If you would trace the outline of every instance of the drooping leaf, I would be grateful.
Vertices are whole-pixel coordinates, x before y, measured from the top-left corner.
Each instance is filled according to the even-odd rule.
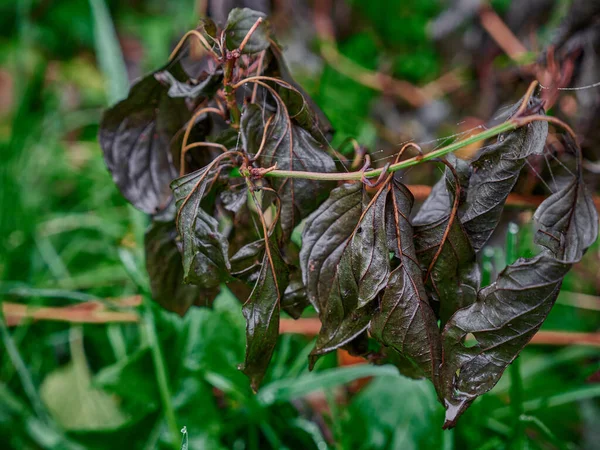
[[[106,163],[123,196],[139,209],[147,213],[154,214],[166,207],[172,197],[168,185],[177,175],[170,152],[170,140],[185,123],[190,114],[183,99],[172,99],[167,94],[167,89],[155,77],[153,73],[140,80],[132,87],[128,97],[105,112],[100,125],[99,138]]]
[[[322,324],[315,348],[311,354],[313,364],[317,357],[349,343],[366,330],[376,305],[373,300],[385,286],[390,269],[386,229],[386,214],[387,186],[383,186],[368,203],[364,197],[362,185],[343,185],[332,192],[330,198],[308,218],[303,234],[303,246],[300,256],[304,281],[309,293],[309,298],[318,309]]]
[[[500,274],[496,282],[480,291],[476,303],[457,312],[447,324],[443,332],[443,356],[442,375],[445,400],[447,410],[445,427],[453,427],[458,418],[476,397],[488,391],[497,383],[507,366],[512,362],[541,326],[557,298],[563,278],[573,264],[579,261],[584,252],[598,237],[598,215],[591,197],[584,187],[580,167],[572,180],[543,202],[536,212],[535,218],[541,228],[536,237],[536,241],[543,246],[542,252],[533,258],[521,259],[510,265]],[[475,345],[466,347],[464,341],[467,334],[472,334],[476,341]]]
[[[248,33],[259,18],[264,20],[254,31],[247,42],[242,53],[247,54],[257,53],[268,48],[270,44],[269,42],[270,34],[269,25],[266,21],[266,14],[246,8],[234,8],[229,14],[225,29],[226,45],[228,50],[235,50],[240,46]]]
[[[450,158],[448,163],[454,165],[454,174],[448,167],[444,176],[434,187],[413,221],[416,253],[424,275],[430,304],[440,319],[443,326],[455,311],[475,302],[479,285],[479,271],[474,252],[467,234],[453,208],[455,199],[457,182],[464,187],[468,182],[468,166],[459,160]]]
[[[249,284],[254,284],[258,279],[264,258],[265,247],[264,238],[250,243],[240,248],[231,258],[231,274],[237,278]]]
[[[359,221],[362,210],[362,188],[359,183],[345,184],[333,190],[328,198],[306,221],[302,237],[302,246],[300,257],[304,285],[306,286],[308,299],[318,312],[322,310],[329,295],[335,275],[337,266],[343,252],[345,244]]]
[[[300,270],[296,269],[291,271],[289,284],[286,289],[281,304],[282,309],[288,314],[295,319],[298,319],[302,314],[304,310],[310,303],[307,296],[306,289],[302,281],[302,274]]]
[[[287,266],[282,258],[273,235],[266,238],[267,245],[265,247],[263,239],[264,255],[256,283],[249,298],[243,306],[243,314],[246,320],[246,355],[242,370],[250,379],[253,390],[257,390],[264,376],[272,356],[278,338],[281,301],[289,279],[289,272]]]
[[[167,93],[170,98],[187,98],[194,99],[200,97],[212,97],[221,86],[223,75],[221,69],[212,73],[204,72],[194,83],[178,81],[168,70],[155,72],[154,76],[156,80],[168,87]]]
[[[441,361],[441,348],[440,335],[435,316],[427,300],[420,267],[416,255],[413,238],[413,230],[409,219],[414,200],[409,190],[394,177],[388,188],[387,223],[388,235],[392,235],[388,241],[394,245],[389,247],[395,254],[400,264],[390,273],[378,310],[373,316],[370,327],[371,334],[384,345],[391,347],[397,352],[401,360],[399,370],[406,375],[431,378],[437,384],[438,367]]]
[[[537,121],[519,129],[499,135],[496,143],[484,149],[473,163],[473,172],[470,178],[466,199],[461,208],[461,221],[468,234],[474,249],[478,252],[487,241],[496,227],[500,219],[506,199],[516,183],[520,173],[528,157],[532,155],[538,155],[543,152],[548,131],[548,123],[541,121]],[[533,97],[527,107],[539,106],[539,100]],[[519,101],[508,114],[512,115],[520,104]]]
[[[256,154],[259,150],[268,121],[271,120],[267,129],[265,143],[259,158],[260,167],[266,168],[277,164],[278,169],[317,172],[335,172],[335,162],[309,132],[291,122],[285,106],[278,98],[275,114],[265,111],[256,104],[247,105],[243,110],[240,129],[243,148],[251,155]],[[287,178],[273,178],[270,182],[281,200],[281,224],[284,240],[289,237],[294,227],[305,217],[316,209],[322,198],[332,186],[332,182]]]
[[[183,278],[186,283],[192,283],[204,288],[212,288],[217,286],[228,279],[230,266],[228,255],[228,240],[219,232],[219,222],[201,207],[201,202],[218,178],[220,170],[208,167],[177,179],[171,185],[176,200],[177,216],[176,220],[178,233],[181,238],[183,261]]]
[[[178,247],[176,226],[174,222],[154,222],[145,235],[145,250],[146,266],[149,276],[153,300],[159,303],[164,308],[183,316],[191,305],[205,305],[210,304],[219,291],[217,290],[202,289],[197,286],[184,284],[184,278],[181,252]]]
[[[272,77],[280,78],[287,83],[291,85],[294,89],[290,89],[279,83],[274,86],[288,109],[290,116],[294,122],[310,132],[314,139],[318,142],[327,145],[333,131],[331,124],[328,119],[320,108],[293,78],[285,62],[281,49],[276,45],[271,45],[268,55],[272,58],[264,73]]]

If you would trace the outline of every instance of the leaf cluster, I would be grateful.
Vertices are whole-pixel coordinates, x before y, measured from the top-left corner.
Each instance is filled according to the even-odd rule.
[[[446,171],[418,212],[413,197],[397,172],[384,170],[375,184],[364,166],[360,180],[342,173],[349,168],[329,143],[330,127],[325,117],[292,80],[265,17],[256,11],[233,9],[223,31],[208,21],[186,35],[166,66],[136,82],[127,98],[106,112],[101,125],[100,140],[108,166],[125,199],[152,216],[153,223],[146,236],[146,259],[154,300],[183,316],[191,305],[210,305],[224,283],[248,297],[242,308],[246,323],[246,355],[241,367],[257,391],[269,364],[278,338],[281,312],[298,318],[306,306],[313,305],[323,325],[310,356],[311,366],[321,356],[341,347],[369,359],[394,363],[405,376],[430,379],[447,411],[445,427],[451,427],[475,398],[490,390],[544,322],[557,297],[565,275],[597,237],[598,217],[591,198],[583,183],[579,147],[569,136],[564,139],[576,162],[557,189],[536,211],[538,255],[511,263],[490,286],[481,286],[477,256],[501,222],[503,207],[527,160],[543,154],[549,126],[539,114],[536,121],[525,121],[528,112],[541,110],[541,102],[529,93],[507,114],[512,125],[470,163],[453,158],[441,161]],[[185,45],[187,38],[196,40],[203,49],[202,59],[194,59]],[[301,231],[301,245],[291,235]]]

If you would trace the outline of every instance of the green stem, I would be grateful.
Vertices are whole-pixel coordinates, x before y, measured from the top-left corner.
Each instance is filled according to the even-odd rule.
[[[428,161],[439,158],[479,141],[494,137],[504,132],[514,130],[520,126],[514,121],[507,121],[476,135],[425,154],[414,157],[389,166],[387,172],[391,173]],[[364,175],[367,178],[376,178],[382,173],[383,169],[381,168],[366,172],[359,171],[357,172],[325,173],[282,170],[273,170],[265,174],[264,177],[277,178],[293,178],[319,180],[337,180],[341,181],[352,180],[361,180]]]
[[[150,301],[145,295],[144,297],[144,307],[145,305],[144,320],[145,324],[144,329],[151,351],[157,381],[164,413],[171,436],[170,437],[174,450],[180,450],[179,441],[179,430],[172,401],[172,398],[168,383],[167,373],[163,356],[159,345],[154,318]]]
[[[510,384],[509,392],[510,398],[510,406],[512,410],[513,427],[512,444],[511,448],[519,449],[524,448],[525,441],[524,428],[524,424],[521,419],[524,413],[523,400],[523,383],[520,371],[520,360],[518,355],[513,361],[509,368]],[[506,265],[513,264],[517,256],[517,240],[519,229],[517,224],[509,222],[506,243]]]

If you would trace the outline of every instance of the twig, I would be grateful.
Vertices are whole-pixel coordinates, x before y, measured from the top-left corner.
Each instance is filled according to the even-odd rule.
[[[498,45],[513,61],[518,63],[522,62],[523,55],[528,53],[527,49],[524,46],[497,14],[490,6],[485,6],[481,8],[479,16],[482,27],[487,31],[492,38]]]
[[[26,319],[58,321],[74,323],[109,323],[138,322],[139,318],[138,314],[131,312],[111,311],[107,310],[105,304],[93,301],[62,307],[43,307],[7,302],[3,302],[2,309],[4,315],[8,326],[16,326]]]
[[[214,51],[208,42],[201,33],[196,30],[190,30],[185,34],[174,49],[169,57],[169,61],[172,61],[188,38],[191,36],[196,37],[201,43],[204,47],[214,58],[218,59],[219,57]]]
[[[196,120],[203,114],[212,112],[221,116],[223,116],[222,111],[217,108],[211,107],[206,107],[200,109],[194,113],[190,119],[186,128],[182,143],[182,148],[180,158],[180,174],[182,177],[185,173],[185,156],[187,144],[192,129],[195,124]]]
[[[540,345],[563,346],[571,345],[594,346],[600,347],[600,333],[584,333],[556,331],[539,331],[531,340],[528,345]],[[280,334],[300,334],[308,337],[312,337],[318,335],[322,324],[318,318],[301,318],[296,320],[283,318],[280,321]]]
[[[314,17],[314,21],[317,33],[322,42],[320,47],[321,55],[326,62],[335,70],[365,86],[384,92],[389,92],[403,99],[408,103],[415,107],[420,107],[427,103],[429,100],[419,88],[406,81],[394,79],[393,77],[366,69],[338,52],[333,31],[333,27],[329,17],[331,12],[331,2],[323,0],[315,3]]]
[[[263,21],[263,17],[259,17],[247,33],[244,38],[242,42],[238,48],[238,52],[241,53],[247,44],[252,35]]]

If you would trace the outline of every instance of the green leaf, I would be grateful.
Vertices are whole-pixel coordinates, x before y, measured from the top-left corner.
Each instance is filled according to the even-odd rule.
[[[218,178],[220,173],[220,169],[214,169],[211,165],[202,169],[177,179],[171,185],[176,200],[177,216],[177,229],[181,239],[184,271],[183,278],[186,283],[192,283],[204,288],[215,288],[224,281],[228,280],[230,265],[228,255],[228,240],[219,232],[219,222],[205,211],[201,206],[201,202]]]
[[[577,173],[558,191],[542,203],[536,212],[535,218],[541,229],[535,240],[545,248],[539,255],[528,259],[520,259],[502,272],[495,283],[481,290],[476,303],[459,311],[450,319],[443,332],[443,358],[442,373],[447,411],[445,427],[451,427],[476,397],[488,391],[497,383],[507,366],[512,362],[541,326],[557,298],[563,278],[573,264],[579,261],[587,248],[596,240],[598,232],[598,216],[592,198],[586,190],[582,178],[580,166]],[[466,347],[464,343],[467,334],[472,334],[476,340],[476,345]]]
[[[288,284],[289,274],[287,267],[280,254],[274,238],[268,238],[268,243],[265,249],[261,267],[256,283],[249,298],[244,305],[242,311],[247,323],[246,328],[246,355],[242,370],[250,378],[253,391],[257,390],[263,378],[272,356],[279,334],[280,303],[284,292]]]
[[[215,290],[202,289],[197,286],[185,284],[181,253],[178,247],[176,226],[174,222],[154,222],[145,235],[145,248],[146,268],[149,275],[153,301],[158,302],[163,308],[183,316],[192,305],[206,305],[210,304],[219,291]]]
[[[259,158],[260,167],[267,168],[277,164],[277,168],[283,170],[295,170],[317,172],[335,172],[335,162],[326,152],[323,145],[317,142],[308,131],[292,123],[286,108],[280,98],[276,98],[277,108],[273,115],[255,104],[249,104],[243,109],[240,129],[243,148],[252,156],[258,152],[265,133],[267,138]],[[289,238],[293,229],[304,218],[316,209],[322,199],[333,185],[332,182],[285,178],[277,178],[269,180],[281,200],[281,224],[284,239]],[[267,130],[265,128],[270,118],[271,121]]]
[[[416,381],[396,376],[382,376],[374,379],[355,396],[348,407],[347,421],[343,425],[345,448],[418,450],[423,449],[443,449],[443,431],[432,425],[440,422],[443,416],[443,410],[437,401],[435,391],[426,380]],[[402,408],[389,406],[402,404]]]
[[[330,390],[338,386],[347,384],[357,379],[376,376],[397,376],[397,369],[390,365],[377,366],[367,365],[358,365],[347,367],[335,368],[307,374],[301,377],[279,380],[271,383],[261,388],[257,395],[258,401],[265,405],[269,405],[278,402],[286,402],[306,396],[316,391],[325,390]]]
[[[234,8],[229,14],[225,30],[226,43],[227,49],[231,51],[237,49],[242,44],[243,40],[259,18],[264,20],[253,32],[243,49],[241,53],[248,54],[257,53],[268,48],[270,44],[270,31],[268,22],[265,21],[266,15],[262,13],[246,8]]]
[[[116,398],[107,393],[91,385],[91,373],[86,360],[83,348],[83,337],[80,332],[75,335],[71,331],[71,350],[72,360],[66,365],[56,369],[48,374],[40,387],[40,395],[42,399],[54,418],[67,430],[73,431],[77,429],[81,431],[115,429],[125,424],[128,418],[120,409]]]
[[[403,374],[415,377],[427,377],[437,384],[438,368],[441,361],[441,348],[440,335],[435,315],[429,304],[423,283],[421,270],[417,260],[413,239],[413,230],[409,219],[414,200],[409,190],[394,177],[392,183],[388,186],[389,192],[387,210],[387,231],[393,235],[389,238],[390,251],[394,251],[399,265],[390,274],[381,300],[379,309],[373,316],[370,327],[371,334],[384,345],[392,347],[398,354],[401,359],[399,369]]]

